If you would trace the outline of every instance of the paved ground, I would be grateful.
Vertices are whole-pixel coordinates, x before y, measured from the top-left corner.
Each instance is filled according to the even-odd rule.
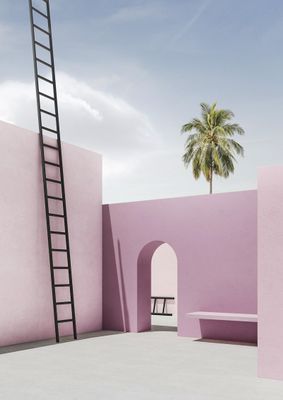
[[[170,316],[158,316],[154,315],[156,316],[151,316],[151,325],[160,326],[173,326],[177,328],[177,319],[176,315]]]
[[[256,378],[256,347],[251,346],[195,341],[177,336],[174,330],[132,334],[114,334],[55,345],[48,345],[38,348],[0,354],[0,400],[109,400],[113,399],[134,400],[256,400],[283,400],[283,382],[266,380]]]

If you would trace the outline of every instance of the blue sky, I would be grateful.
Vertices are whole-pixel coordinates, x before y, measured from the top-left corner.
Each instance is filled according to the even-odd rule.
[[[104,156],[104,201],[109,202],[180,196],[207,193],[208,189],[205,180],[194,181],[190,169],[185,171],[181,159],[185,137],[179,134],[182,124],[199,114],[199,103],[217,101],[219,106],[232,109],[246,132],[245,137],[238,138],[245,147],[245,158],[239,160],[235,174],[227,180],[216,179],[214,191],[218,192],[256,188],[257,166],[282,163],[283,141],[281,111],[283,104],[283,2],[278,0],[229,0],[123,1],[51,0],[62,129],[62,139],[101,152]],[[32,61],[27,0],[0,0],[0,118],[25,127],[36,130]]]

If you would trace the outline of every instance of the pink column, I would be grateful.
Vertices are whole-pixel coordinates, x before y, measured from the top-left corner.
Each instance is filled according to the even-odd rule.
[[[40,154],[38,134],[33,133],[0,121],[0,158],[1,162],[0,175],[0,332],[0,346],[46,339],[54,337],[54,329],[47,241]],[[96,153],[63,142],[63,153],[69,226],[75,301],[78,333],[82,333],[102,329],[102,246],[101,165],[101,157]],[[59,301],[68,300],[68,293],[57,292]],[[69,334],[70,325],[61,326],[61,333]],[[59,313],[71,313],[67,306],[63,306]],[[56,274],[55,279],[62,282],[67,278]],[[55,212],[60,205],[50,204]]]
[[[258,373],[260,377],[279,379],[283,379],[283,166],[268,167],[261,168],[259,172],[258,187],[258,312],[259,316],[258,327],[258,342],[259,346]]]

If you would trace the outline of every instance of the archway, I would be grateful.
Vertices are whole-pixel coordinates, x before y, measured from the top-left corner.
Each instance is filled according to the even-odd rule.
[[[137,285],[137,331],[146,331],[151,329],[151,314],[153,310],[154,304],[151,299],[152,296],[161,298],[156,300],[155,309],[159,314],[173,314],[169,324],[163,322],[170,316],[160,315],[153,316],[160,318],[152,321],[155,325],[156,321],[158,325],[168,325],[172,324],[173,320],[177,321],[177,261],[177,257],[173,248],[167,243],[163,241],[153,241],[144,246],[141,251],[138,258]],[[169,299],[165,301],[165,308],[164,305],[164,297],[174,297],[174,301]],[[170,277],[174,276],[171,283],[166,280]],[[160,271],[162,271],[162,264],[164,267],[164,274],[160,275]],[[164,259],[170,255],[169,260]],[[160,279],[156,282],[158,275]],[[170,263],[172,268],[170,271]],[[153,282],[152,279],[152,272],[153,274]]]
[[[151,323],[152,327],[158,327],[159,330],[162,327],[177,327],[177,257],[173,248],[168,243],[164,243],[157,248],[152,257],[151,264]]]

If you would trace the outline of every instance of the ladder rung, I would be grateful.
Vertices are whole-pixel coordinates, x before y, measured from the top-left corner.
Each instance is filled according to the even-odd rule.
[[[44,130],[48,131],[52,133],[58,134],[58,132],[57,131],[50,128],[48,128],[44,126],[40,127]]]
[[[52,196],[48,195],[47,197],[50,199],[54,200],[63,201],[63,198],[62,197]]]
[[[70,301],[64,301],[60,302],[56,302],[56,305],[63,305],[68,304],[72,304],[72,302]]]
[[[50,231],[50,234],[65,235],[66,235],[66,232],[64,231]]]
[[[47,46],[37,41],[34,42],[34,43],[39,46],[48,51],[51,51],[51,49]]]
[[[48,19],[48,16],[36,8],[34,7],[32,7],[32,10],[39,14],[47,19]]]
[[[56,266],[52,268],[55,269],[61,269],[59,270],[63,269],[66,270],[64,269],[69,269],[69,267],[65,266]]]
[[[164,316],[171,316],[174,314],[168,313],[164,313],[152,312],[151,315]]]
[[[33,27],[48,35],[49,36],[50,36],[50,32],[49,32],[44,29],[40,27],[36,24],[33,24]]]
[[[43,146],[51,149],[58,150],[58,147],[44,143],[43,142]]]
[[[40,93],[38,94],[49,99],[55,101],[55,98],[51,96],[46,94],[39,91],[38,93]]]
[[[49,196],[48,194],[47,198],[53,200],[59,201],[63,201],[63,198],[61,197],[53,196]]]
[[[71,322],[74,320],[72,319],[66,319],[64,320],[57,320],[57,323],[62,323]]]
[[[48,178],[46,178],[46,182],[47,181],[60,184],[62,183],[62,181],[54,179]]]
[[[61,214],[51,213],[50,213],[47,215],[54,217],[58,217],[65,218],[65,216]]]
[[[43,76],[38,74],[37,77],[38,78],[43,80],[51,84],[53,84],[53,81],[47,78],[43,77]],[[42,111],[41,109],[40,111]]]
[[[67,252],[67,249],[55,248],[50,249],[54,252]]]
[[[41,59],[37,58],[36,57],[36,61],[41,63],[51,68],[52,68],[52,65],[49,63]]]
[[[71,285],[69,284],[56,284],[53,286],[58,287],[68,287]]]
[[[40,109],[40,112],[44,113],[53,117],[57,117],[55,116],[57,115],[46,110]]]
[[[44,163],[52,166],[59,167],[60,167],[60,164],[59,164],[52,162],[48,161],[44,161]]]

